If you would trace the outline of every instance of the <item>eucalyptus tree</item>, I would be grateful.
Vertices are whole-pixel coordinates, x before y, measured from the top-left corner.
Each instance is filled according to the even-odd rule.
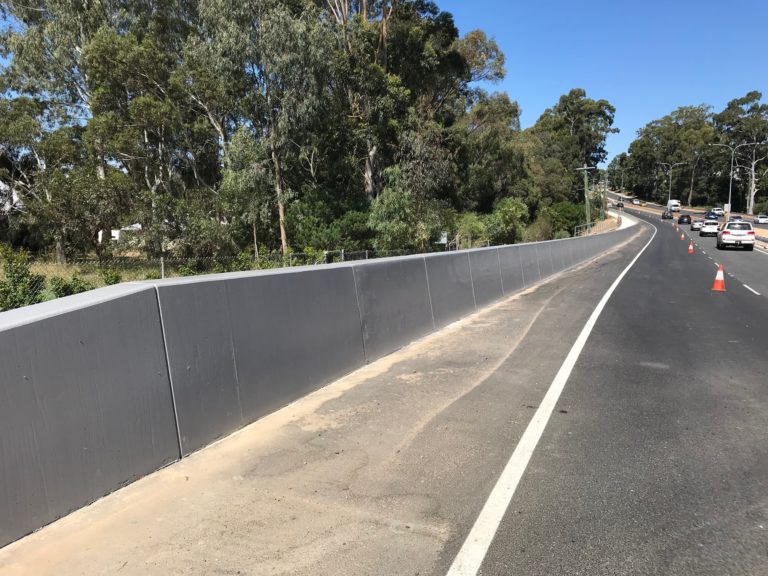
[[[764,166],[768,157],[768,104],[762,103],[762,94],[757,91],[752,91],[742,97],[730,101],[724,110],[715,116],[715,122],[723,142],[734,147],[736,163],[734,167],[747,173],[748,185],[745,205],[747,213],[752,214],[756,196],[759,191],[760,180],[768,171]]]
[[[585,90],[577,88],[560,97],[556,105],[546,110],[537,121],[533,128],[533,133],[542,141],[545,156],[557,160],[562,167],[562,176],[571,180],[571,189],[570,200],[578,198],[579,188],[575,170],[584,165],[595,166],[605,160],[607,153],[605,146],[607,135],[619,131],[613,127],[615,108],[605,99],[595,100],[587,97]]]

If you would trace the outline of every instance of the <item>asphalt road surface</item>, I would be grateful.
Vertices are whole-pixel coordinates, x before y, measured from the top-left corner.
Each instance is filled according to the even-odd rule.
[[[607,305],[577,363],[557,406],[569,417],[551,420],[482,567],[482,574],[569,575],[623,574],[768,575],[768,300],[743,288],[736,280],[726,278],[727,293],[710,291],[715,274],[714,263],[698,250],[692,255],[687,254],[688,241],[680,239],[672,226],[657,220],[658,236],[626,276]],[[762,254],[741,252],[730,257],[759,258],[764,282],[768,266]]]
[[[157,574],[328,575],[447,575],[513,458],[549,401],[555,401],[541,436],[499,516],[475,574],[492,575],[688,575],[705,576],[768,575],[768,301],[742,286],[742,271],[726,277],[727,292],[711,292],[716,266],[699,248],[691,255],[673,227],[656,219],[640,226],[634,239],[592,263],[555,278],[416,343],[353,374],[173,466],[160,471],[0,551],[0,574],[145,576]],[[559,395],[550,392],[601,299],[624,270],[626,274],[604,306]],[[735,252],[726,257],[765,266],[762,253]],[[759,272],[749,286],[761,288]]]

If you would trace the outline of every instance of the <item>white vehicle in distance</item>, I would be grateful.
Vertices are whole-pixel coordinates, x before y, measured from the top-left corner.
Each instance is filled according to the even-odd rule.
[[[719,217],[721,217],[725,215],[724,209],[721,207],[716,207],[711,210],[714,213]]]
[[[641,201],[639,199],[635,198],[633,199],[632,200],[632,204],[635,205],[641,205]]]
[[[672,212],[679,212],[681,207],[681,201],[676,199],[672,199],[668,201],[667,209]]]
[[[699,231],[701,228],[703,224],[703,220],[699,219],[693,219],[691,225],[691,230],[694,231]]]
[[[699,236],[717,236],[719,229],[719,222],[716,220],[704,220],[699,230]]]
[[[756,215],[753,220],[755,224],[768,224],[768,215],[762,213],[757,215]]]
[[[721,230],[717,233],[717,249],[723,249],[728,246],[740,246],[747,250],[753,250],[755,242],[755,233],[751,223],[744,221],[732,221],[725,224]]]

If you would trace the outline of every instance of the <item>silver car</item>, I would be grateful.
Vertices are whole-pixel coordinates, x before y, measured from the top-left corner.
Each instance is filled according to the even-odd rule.
[[[704,220],[699,230],[699,236],[717,236],[719,229],[719,222],[716,220]]]
[[[703,222],[704,221],[700,219],[696,219],[691,221],[691,230],[694,231],[698,231],[701,229]]]
[[[768,224],[768,215],[761,213],[757,215],[756,215],[753,220],[755,224]]]

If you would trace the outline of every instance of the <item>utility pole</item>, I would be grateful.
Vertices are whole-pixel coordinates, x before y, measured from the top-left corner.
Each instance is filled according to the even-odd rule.
[[[585,200],[585,204],[586,220],[587,230],[589,230],[591,219],[591,215],[589,197],[589,193],[588,186],[589,188],[588,171],[591,170],[595,170],[595,167],[588,167],[585,163],[582,168],[577,168],[576,171],[583,171],[584,188]]]
[[[672,178],[672,171],[675,167],[685,165],[688,163],[686,162],[680,162],[672,164],[662,162],[658,162],[659,165],[665,167],[667,174],[668,172],[669,182],[668,202],[667,206],[669,207],[669,201],[671,200]]]

